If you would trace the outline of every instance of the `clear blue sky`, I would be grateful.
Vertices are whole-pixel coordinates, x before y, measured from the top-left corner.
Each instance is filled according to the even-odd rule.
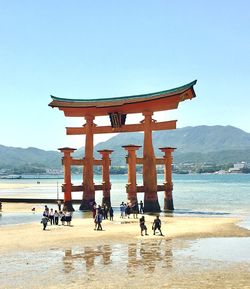
[[[178,127],[204,125],[234,125],[250,133],[250,118],[249,114],[250,102],[249,88],[250,82],[250,0],[199,1],[141,0],[108,1],[79,1],[48,0],[38,1],[0,0],[0,96],[1,100],[0,123],[0,144],[8,146],[25,147],[33,146],[44,149],[56,149],[63,146],[72,146],[79,147],[85,144],[83,136],[79,137],[66,136],[64,127],[78,124],[78,121],[65,118],[62,112],[47,106],[50,101],[50,94],[60,97],[75,98],[97,98],[154,92],[180,86],[197,78],[198,82],[195,88],[198,98],[181,103],[178,110],[165,114],[165,120],[178,119]]]

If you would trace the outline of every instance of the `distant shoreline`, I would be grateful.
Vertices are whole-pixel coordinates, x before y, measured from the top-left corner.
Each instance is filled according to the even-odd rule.
[[[63,181],[64,177],[61,175],[51,175],[47,174],[45,175],[28,175],[8,176],[0,175],[0,180],[29,180],[33,179],[37,180],[41,180],[52,179],[50,180],[57,179],[62,179]],[[200,173],[194,172],[174,172],[173,175],[248,175],[250,172],[211,172],[213,173],[205,172]],[[117,176],[120,175],[124,176],[128,174],[127,173],[113,174],[112,173],[109,175],[113,176]],[[72,176],[79,176],[79,174],[72,174]],[[164,173],[158,173],[158,175],[162,175]],[[142,175],[141,173],[137,173],[138,175]],[[100,174],[95,174],[98,175],[102,175]]]

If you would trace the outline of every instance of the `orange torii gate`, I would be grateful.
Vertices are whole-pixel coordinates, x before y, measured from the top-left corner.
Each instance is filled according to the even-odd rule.
[[[158,122],[152,118],[154,112],[177,109],[180,102],[196,97],[193,87],[197,80],[177,88],[154,93],[124,97],[120,97],[96,99],[70,99],[51,96],[52,100],[49,106],[58,108],[63,111],[66,117],[81,117],[85,119],[85,124],[81,127],[67,127],[65,132],[69,135],[86,135],[85,144],[85,157],[82,159],[73,159],[70,154],[76,149],[70,148],[60,148],[60,151],[64,153],[63,161],[65,174],[63,188],[65,205],[68,210],[73,210],[71,192],[74,191],[83,191],[83,196],[80,210],[89,210],[95,199],[95,190],[103,190],[103,202],[110,204],[110,192],[111,186],[109,177],[110,155],[113,151],[109,150],[98,151],[103,155],[101,160],[94,159],[94,134],[106,133],[135,132],[144,131],[143,158],[137,158],[135,152],[139,147],[134,145],[123,146],[128,152],[128,156],[127,160],[129,169],[127,191],[129,200],[133,202],[137,200],[136,192],[144,192],[144,208],[146,212],[160,212],[157,191],[161,190],[165,192],[164,209],[169,210],[173,210],[172,187],[172,158],[171,154],[175,148],[166,147],[161,149],[164,153],[164,157],[158,160],[155,156],[152,139],[152,132],[158,130],[176,129],[176,120],[160,122]],[[83,165],[83,185],[74,187],[71,183],[71,165]],[[103,179],[102,185],[94,185],[93,165],[102,165]],[[134,124],[126,124],[126,115],[140,112],[145,117],[140,123]],[[156,164],[163,164],[165,169],[165,177],[163,185],[157,185]],[[143,164],[143,186],[136,186],[136,172],[135,168],[136,164]],[[111,125],[109,126],[97,126],[94,122],[95,116],[105,116],[109,116]]]

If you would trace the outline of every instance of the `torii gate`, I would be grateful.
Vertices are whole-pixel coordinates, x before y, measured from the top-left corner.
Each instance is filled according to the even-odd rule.
[[[66,117],[81,117],[85,119],[85,124],[81,127],[67,127],[65,132],[69,135],[86,135],[85,144],[85,158],[78,160],[72,159],[71,154],[75,149],[69,148],[63,148],[59,149],[65,154],[63,160],[65,171],[65,182],[63,187],[65,198],[65,204],[68,210],[73,210],[71,194],[72,191],[83,191],[83,196],[80,208],[82,210],[91,209],[91,206],[95,199],[95,190],[103,190],[104,194],[103,201],[110,203],[110,190],[111,186],[109,178],[109,166],[110,162],[109,155],[113,152],[109,150],[98,151],[102,154],[102,160],[96,160],[93,155],[94,145],[94,134],[107,133],[135,132],[144,131],[143,158],[136,158],[135,152],[137,146],[123,146],[128,152],[129,179],[127,187],[128,199],[135,200],[136,192],[144,192],[144,206],[145,212],[160,212],[157,191],[164,190],[165,192],[164,209],[173,210],[171,169],[172,159],[171,154],[174,148],[160,148],[165,154],[163,159],[158,159],[155,157],[152,139],[152,132],[158,130],[176,129],[176,120],[158,122],[152,118],[154,112],[177,109],[180,102],[195,97],[195,93],[193,87],[197,80],[177,88],[154,93],[124,97],[120,97],[96,99],[70,99],[51,96],[52,100],[49,106],[58,108],[63,111]],[[70,165],[83,165],[83,186],[73,186],[71,183],[71,174]],[[94,165],[103,165],[103,185],[94,185],[93,168]],[[157,186],[156,164],[164,164],[165,168],[165,182],[163,186]],[[133,114],[140,113],[145,117],[140,123],[125,125],[127,114]],[[139,163],[143,165],[143,186],[136,186],[135,165]],[[94,122],[95,116],[106,116],[110,118],[110,126],[97,126]]]

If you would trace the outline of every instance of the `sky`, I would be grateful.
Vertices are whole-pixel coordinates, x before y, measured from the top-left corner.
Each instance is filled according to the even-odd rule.
[[[250,82],[250,0],[213,0],[207,1],[189,0],[125,0],[88,0],[45,0],[41,1],[25,0],[0,0],[0,98],[1,102],[0,119],[0,145],[26,148],[35,147],[47,150],[55,150],[60,147],[67,146],[78,148],[84,146],[85,136],[66,136],[65,126],[80,126],[84,124],[84,119],[66,118],[61,110],[47,106],[51,100],[50,95],[66,98],[94,98],[113,97],[149,93],[169,89],[183,85],[197,79],[195,90],[197,98],[180,103],[178,110],[156,113],[154,117],[159,121],[177,119],[177,127],[205,125],[232,125],[250,133],[250,118],[249,114],[250,102],[249,88]],[[105,140],[113,135],[99,135],[94,138],[96,143]],[[143,118],[140,114],[128,119],[129,123],[137,122]],[[96,124],[106,124],[107,118],[96,118]]]

